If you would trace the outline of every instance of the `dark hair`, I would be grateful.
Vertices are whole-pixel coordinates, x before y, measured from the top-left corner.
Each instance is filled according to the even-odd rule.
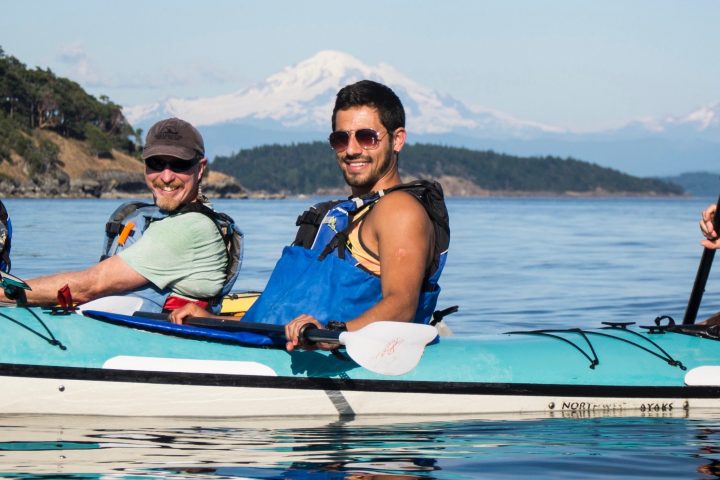
[[[386,129],[391,132],[397,129],[405,126],[405,112],[402,103],[396,94],[388,87],[382,84],[369,80],[363,80],[344,87],[338,92],[332,116],[332,130],[335,130],[337,111],[344,110],[354,107],[369,106],[378,109],[381,122]]]

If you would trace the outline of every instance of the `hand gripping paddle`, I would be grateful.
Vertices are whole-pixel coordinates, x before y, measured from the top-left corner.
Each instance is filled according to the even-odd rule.
[[[435,338],[438,333],[435,327],[423,324],[389,321],[377,321],[355,331],[343,332],[308,327],[303,333],[304,338],[312,342],[333,343],[344,345],[349,356],[361,366],[375,373],[386,375],[403,375],[415,368],[423,354],[425,346]],[[284,325],[278,325],[200,317],[191,317],[184,320],[186,324],[199,327],[212,328],[230,331],[246,331],[260,333],[284,334]],[[137,316],[143,316],[140,312]]]

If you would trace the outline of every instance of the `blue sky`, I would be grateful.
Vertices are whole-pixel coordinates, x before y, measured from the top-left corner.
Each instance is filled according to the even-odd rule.
[[[56,73],[76,80],[91,93],[108,95],[115,102],[127,106],[148,103],[171,96],[190,97],[208,96],[237,91],[325,49],[342,50],[371,65],[385,62],[420,83],[474,105],[490,108],[521,118],[578,130],[591,130],[618,126],[634,118],[682,115],[700,107],[720,102],[720,1],[712,0],[503,0],[492,1],[474,0],[366,0],[359,2],[275,0],[254,1],[224,0],[191,1],[187,0],[75,0],[55,3],[48,0],[0,0],[0,47],[29,66],[48,67]]]

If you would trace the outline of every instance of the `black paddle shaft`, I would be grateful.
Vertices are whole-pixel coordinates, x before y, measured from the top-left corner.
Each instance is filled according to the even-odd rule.
[[[227,320],[203,317],[191,317],[185,320],[186,324],[194,326],[230,331],[243,331],[270,334],[279,334],[283,336],[286,328],[282,325],[267,324],[252,322],[245,322],[234,320]],[[300,335],[305,341],[314,342],[339,343],[339,336],[341,332],[330,330],[315,328],[311,326],[306,326],[300,331]]]
[[[252,322],[246,322],[235,320],[229,320],[207,317],[190,317],[185,320],[185,324],[193,326],[234,332],[238,332],[242,331],[272,335],[280,335],[284,336],[285,330],[283,325],[267,324]],[[322,329],[311,327],[305,327],[300,334],[306,341],[313,342],[339,343],[339,336],[341,332],[332,330]],[[167,314],[154,314],[143,312],[136,315],[148,318],[167,320]]]
[[[702,255],[691,294],[688,302],[683,321],[683,325],[691,325],[695,322],[712,264],[716,250],[714,249],[705,248]],[[713,222],[716,233],[720,227],[720,197],[719,195]]]

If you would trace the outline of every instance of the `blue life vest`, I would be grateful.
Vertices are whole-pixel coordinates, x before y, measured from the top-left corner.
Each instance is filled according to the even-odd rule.
[[[106,233],[104,249],[100,261],[118,253],[138,241],[152,222],[159,221],[171,215],[155,205],[142,202],[128,202],[117,208],[110,217],[105,229]],[[193,202],[172,213],[174,215],[194,212],[201,213],[209,217],[217,227],[225,243],[228,255],[228,260],[226,270],[226,280],[221,291],[214,298],[201,300],[209,300],[209,309],[214,313],[219,313],[223,296],[229,293],[237,278],[242,262],[243,234],[237,227],[232,218],[225,214],[214,211],[201,203]],[[143,287],[124,293],[127,295],[142,298],[143,302],[142,311],[151,312],[161,312],[167,298],[172,292],[170,288],[160,289],[150,282]]]
[[[332,321],[348,321],[360,315],[382,299],[381,281],[379,277],[363,269],[347,248],[347,238],[354,225],[352,219],[354,215],[364,209],[373,207],[389,191],[402,190],[414,195],[424,206],[435,228],[435,242],[433,259],[422,289],[414,321],[420,323],[430,323],[440,291],[438,281],[445,263],[449,244],[449,223],[441,186],[437,182],[417,181],[361,197],[352,197],[348,200],[328,202],[314,206],[298,218],[300,229],[293,245],[285,247],[262,294],[244,316],[242,320],[278,324],[285,324],[300,314],[310,314],[323,324]]]
[[[10,272],[11,265],[10,256],[12,233],[12,224],[9,215],[1,200],[0,202],[0,270],[6,273]]]

